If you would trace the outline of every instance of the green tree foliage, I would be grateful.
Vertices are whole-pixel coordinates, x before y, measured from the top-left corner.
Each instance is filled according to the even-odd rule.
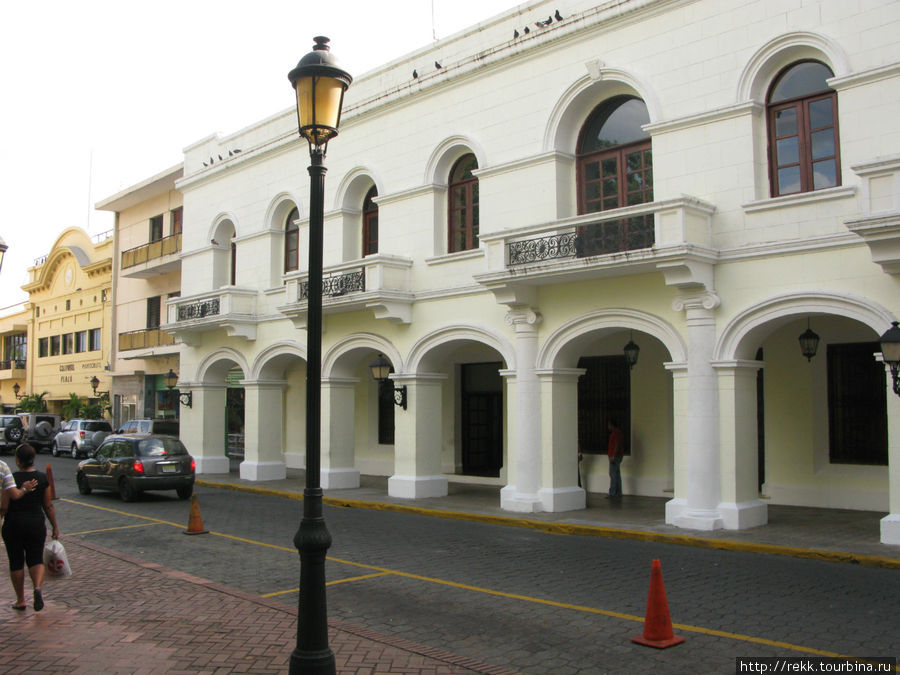
[[[93,399],[85,404],[81,410],[81,416],[88,419],[102,419],[107,414],[111,413],[111,407],[108,393],[102,393],[97,399]]]
[[[62,415],[67,419],[77,418],[82,416],[85,403],[76,393],[69,393],[69,400],[61,406]]]
[[[22,412],[30,412],[35,413],[46,412],[47,408],[46,402],[43,398],[50,393],[45,391],[39,394],[29,394],[22,396],[22,397],[18,404],[18,409]]]

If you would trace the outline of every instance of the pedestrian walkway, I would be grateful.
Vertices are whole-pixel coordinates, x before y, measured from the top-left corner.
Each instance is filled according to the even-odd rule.
[[[880,544],[880,520],[886,514],[878,512],[768,505],[768,525],[742,530],[693,531],[674,527],[665,523],[665,504],[669,498],[628,495],[612,500],[603,494],[588,493],[587,509],[557,513],[513,514],[500,509],[500,487],[450,482],[448,496],[413,500],[390,497],[387,493],[387,477],[362,476],[360,488],[325,491],[325,505],[355,508],[384,509],[534,528],[559,533],[641,539],[712,548],[723,548],[879,566],[900,569],[900,546]],[[202,475],[197,482],[205,486],[245,490],[296,498],[302,497],[305,475],[303,470],[287,469],[287,479],[259,482],[240,479],[239,473]]]
[[[48,579],[43,590],[47,603],[43,611],[15,611],[11,607],[14,598],[8,583],[0,594],[4,604],[0,612],[3,647],[0,651],[0,673],[58,673],[94,675],[98,673],[172,674],[177,673],[286,673],[296,640],[296,609],[171,569],[132,558],[74,537],[63,541],[77,574],[70,579]],[[511,674],[515,671],[485,664],[441,650],[330,620],[329,643],[335,655],[337,672],[358,674],[395,673],[446,675],[461,673]]]

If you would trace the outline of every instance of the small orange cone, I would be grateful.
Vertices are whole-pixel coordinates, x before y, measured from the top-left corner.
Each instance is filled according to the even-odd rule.
[[[184,532],[184,534],[192,535],[209,533],[204,529],[196,494],[191,496],[191,502],[188,527]]]
[[[632,638],[632,642],[661,649],[683,643],[685,638],[674,635],[665,591],[664,587],[660,561],[655,558],[652,563],[651,580],[643,635]]]
[[[49,483],[49,488],[50,492],[51,500],[56,500],[57,496],[55,490],[55,486],[52,469],[51,465],[48,464],[46,468],[46,473]]]

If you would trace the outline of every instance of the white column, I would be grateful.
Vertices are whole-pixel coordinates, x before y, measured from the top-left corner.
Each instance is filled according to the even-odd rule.
[[[420,374],[407,376],[394,374],[392,378],[396,386],[407,386],[407,410],[397,409],[395,419],[395,474],[388,479],[388,496],[410,499],[447,496],[448,492],[448,480],[443,476],[441,464],[442,388],[447,376],[443,374]]]
[[[731,361],[712,364],[718,374],[721,474],[721,500],[718,507],[726,529],[743,529],[767,524],[767,505],[759,499],[758,478],[757,382],[757,374],[763,363],[756,361]]]
[[[682,362],[671,362],[664,364],[666,369],[672,373],[673,379],[673,498],[666,503],[666,523],[674,524],[676,519],[680,517],[687,507],[688,477],[688,435],[687,431],[688,423],[688,398],[689,385],[687,364]]]
[[[506,323],[514,327],[516,336],[516,365],[514,390],[513,413],[509,419],[508,460],[513,469],[509,484],[501,490],[501,508],[509,511],[531,513],[543,510],[542,499],[538,492],[541,486],[541,397],[540,382],[535,371],[538,337],[538,326],[542,318],[540,314],[530,309],[514,309],[506,314]]]
[[[230,473],[229,459],[226,455],[225,413],[226,409],[226,385],[222,384],[207,384],[191,385],[192,397],[192,408],[187,409],[190,415],[185,416],[186,409],[182,407],[182,418],[180,426],[181,438],[196,461],[196,470],[198,474]]]
[[[679,527],[702,530],[712,530],[724,527],[723,519],[718,509],[720,498],[720,468],[718,426],[718,381],[711,363],[716,339],[714,312],[720,301],[715,294],[708,292],[693,294],[684,293],[673,305],[675,311],[686,311],[688,336],[687,393],[687,490],[685,508],[673,520],[673,524]]]
[[[322,426],[321,485],[323,489],[339,489],[358,488],[360,484],[360,472],[354,467],[355,459],[354,447],[355,437],[355,386],[359,382],[358,378],[330,378],[322,381]]]
[[[880,525],[881,535],[880,540],[882,544],[900,545],[900,397],[894,393],[892,386],[892,378],[889,367],[885,366],[887,370],[887,382],[886,395],[887,399],[888,445],[889,514],[882,519]]]
[[[283,394],[286,384],[283,380],[264,381],[266,380],[249,381],[245,380],[242,384],[245,392],[245,459],[240,465],[240,475],[242,479],[254,481],[283,479],[287,476],[283,452],[283,413],[284,409]]]
[[[543,453],[542,473],[544,478],[539,493],[544,511],[555,512],[582,509],[586,508],[586,490],[578,486],[578,468],[577,464],[578,446],[578,378],[585,373],[585,369],[572,368],[541,371],[536,372],[540,379],[542,408],[541,425],[542,435],[541,446],[550,450]]]

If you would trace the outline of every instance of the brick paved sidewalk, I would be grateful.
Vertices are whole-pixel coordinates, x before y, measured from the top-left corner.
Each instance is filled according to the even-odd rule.
[[[48,579],[44,588],[46,606],[42,612],[12,610],[14,595],[8,581],[0,584],[0,630],[4,636],[0,652],[0,673],[285,673],[296,641],[296,609],[167,568],[135,559],[87,542],[63,538],[74,573],[70,579]],[[486,673],[506,674],[514,671],[494,667],[446,652],[339,622],[330,622],[330,641],[339,673],[410,673],[425,674]],[[30,581],[26,581],[26,598],[31,602]]]

